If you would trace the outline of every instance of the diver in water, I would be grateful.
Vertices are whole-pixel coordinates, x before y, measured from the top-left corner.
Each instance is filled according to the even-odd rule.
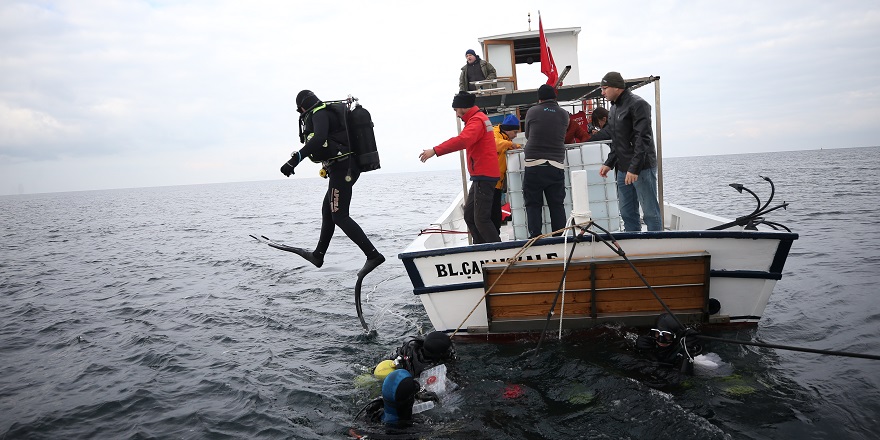
[[[363,277],[385,261],[385,257],[376,249],[362,229],[349,215],[353,187],[361,173],[352,156],[344,121],[310,90],[303,90],[296,96],[296,106],[300,116],[300,139],[304,144],[301,149],[292,153],[291,157],[281,168],[281,172],[288,177],[294,173],[294,168],[306,157],[323,165],[322,176],[329,177],[329,186],[323,202],[321,231],[317,246],[312,252],[301,248],[292,248],[291,252],[296,253],[317,267],[321,267],[337,224],[366,256],[367,260],[358,273],[358,277]]]
[[[701,353],[703,349],[696,338],[688,337],[697,334],[693,329],[684,329],[672,315],[665,313],[658,316],[655,327],[651,329],[649,334],[639,336],[636,342],[636,347],[655,361],[658,366],[670,368],[680,373],[688,375],[693,375],[693,358]]]
[[[422,338],[415,336],[409,337],[402,345],[389,355],[386,359],[395,360],[398,369],[406,369],[412,376],[417,377],[425,370],[457,359],[452,341],[446,333],[434,331]]]

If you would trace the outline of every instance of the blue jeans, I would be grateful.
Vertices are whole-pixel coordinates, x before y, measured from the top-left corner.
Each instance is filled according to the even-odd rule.
[[[641,223],[639,217],[639,206],[640,204],[648,231],[663,231],[657,194],[657,185],[656,168],[642,170],[639,174],[637,181],[630,185],[625,184],[626,171],[616,171],[617,184],[620,214],[624,222],[625,232],[636,232],[641,231]]]

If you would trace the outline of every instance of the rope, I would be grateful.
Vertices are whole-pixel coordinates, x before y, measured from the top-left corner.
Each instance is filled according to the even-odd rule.
[[[471,316],[477,308],[485,299],[506,272],[518,259],[529,248],[538,240],[544,238],[560,233],[569,229],[574,229],[579,226],[589,224],[589,222],[577,225],[567,226],[558,230],[531,238],[525,243],[515,255],[507,260],[507,264],[494,282],[489,287],[481,298],[453,332],[449,337],[454,337],[464,324]]]

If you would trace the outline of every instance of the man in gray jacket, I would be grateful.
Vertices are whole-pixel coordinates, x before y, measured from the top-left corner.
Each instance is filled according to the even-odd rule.
[[[605,177],[612,168],[616,170],[616,176],[620,214],[624,222],[625,231],[630,232],[642,231],[639,217],[640,205],[648,231],[663,231],[657,194],[657,159],[651,121],[651,106],[644,100],[627,89],[623,78],[619,72],[608,72],[601,81],[602,95],[612,102],[607,126],[592,136],[592,140],[611,140],[611,152],[600,170],[600,176]]]
[[[543,216],[543,201],[546,197],[551,223],[551,230],[556,231],[565,227],[566,217],[564,208],[565,190],[564,180],[565,136],[570,119],[569,113],[560,107],[556,100],[556,90],[552,87],[545,84],[538,89],[538,104],[530,108],[526,114],[524,132],[527,142],[524,151],[525,168],[523,186],[523,192],[528,224],[529,237],[533,238],[542,234]]]

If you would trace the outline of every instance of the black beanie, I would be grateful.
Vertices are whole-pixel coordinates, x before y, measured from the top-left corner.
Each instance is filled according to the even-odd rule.
[[[434,331],[427,335],[424,340],[423,347],[425,356],[433,360],[438,360],[443,358],[451,347],[452,343],[448,335],[442,332]]]
[[[537,94],[539,100],[553,100],[557,98],[556,91],[552,86],[546,84],[542,84],[538,89]]]
[[[475,97],[474,95],[464,91],[462,91],[453,97],[452,108],[463,108],[468,109],[474,106],[475,102]]]
[[[603,86],[613,87],[623,89],[627,88],[621,73],[612,71],[607,73],[602,79],[601,84]]]
[[[298,93],[295,101],[298,109],[301,108],[308,110],[312,108],[316,104],[320,101],[316,95],[312,91],[308,90],[303,90]]]

